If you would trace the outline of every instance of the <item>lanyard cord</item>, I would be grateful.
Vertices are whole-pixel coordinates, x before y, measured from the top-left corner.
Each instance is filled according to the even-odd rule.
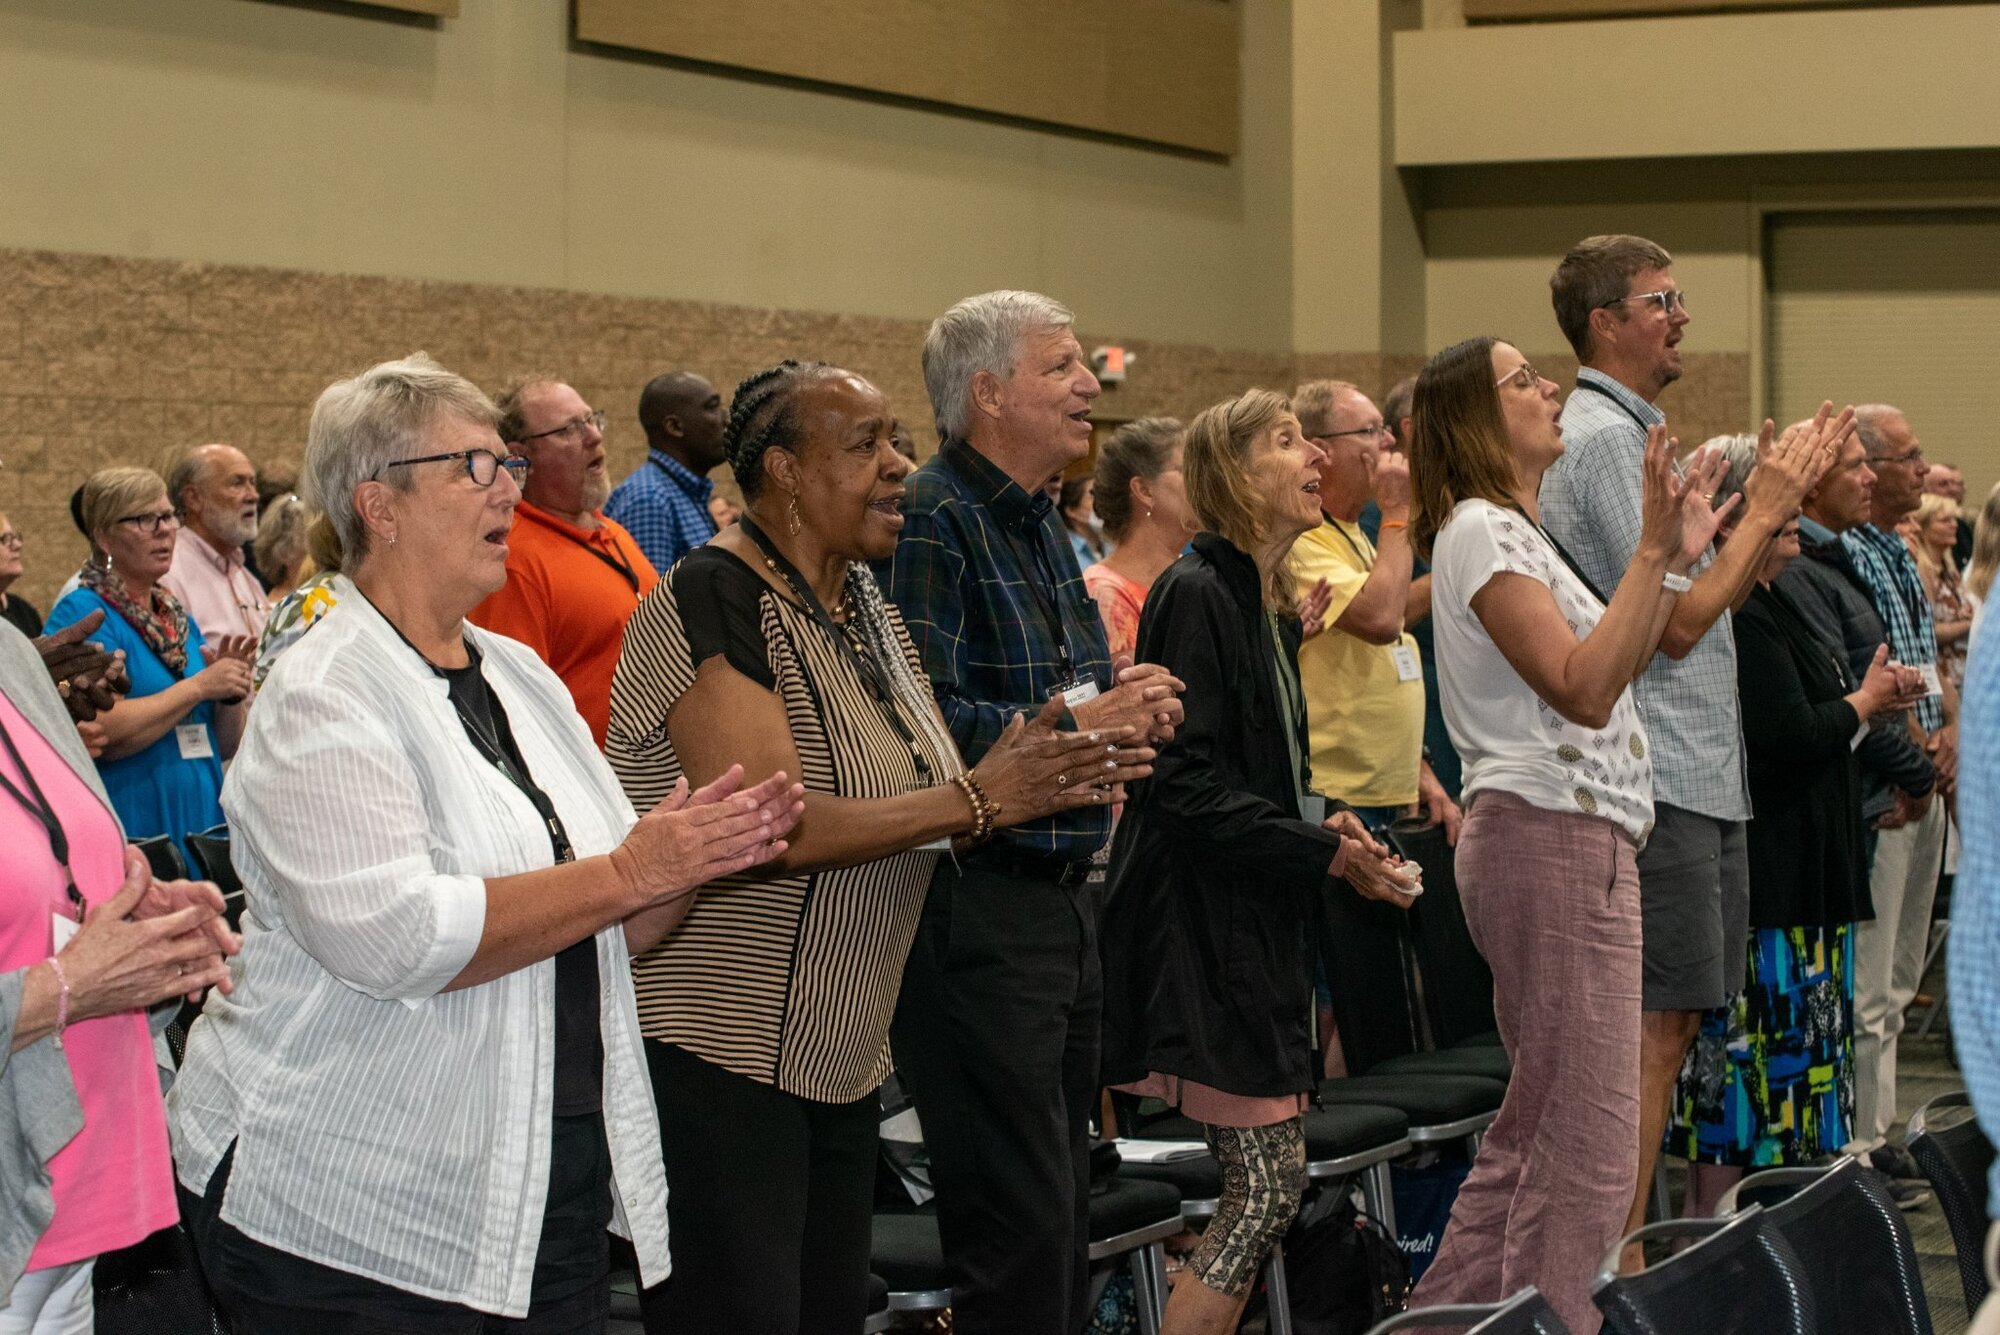
[[[4,775],[0,773],[0,786],[42,825],[54,858],[63,870],[66,882],[66,896],[75,910],[78,921],[82,920],[85,907],[70,864],[70,847],[68,838],[52,805],[47,799],[7,729],[0,724],[0,741],[29,788],[26,794]]]
[[[917,739],[896,704],[885,666],[878,661],[874,647],[864,635],[859,651],[845,628],[834,620],[810,584],[747,513],[738,518],[738,526],[756,544],[775,573],[779,574],[816,622],[827,633],[869,691],[887,721],[910,750],[921,786],[929,786],[933,770]]]

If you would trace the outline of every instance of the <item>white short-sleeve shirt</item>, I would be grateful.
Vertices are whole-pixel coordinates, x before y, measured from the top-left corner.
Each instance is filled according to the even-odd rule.
[[[1545,810],[1590,814],[1611,820],[1643,846],[1653,822],[1652,776],[1649,744],[1629,687],[1620,693],[1606,728],[1590,729],[1573,722],[1537,696],[1498,649],[1470,605],[1473,597],[1496,573],[1520,573],[1548,587],[1572,632],[1580,639],[1592,632],[1605,608],[1563,561],[1548,539],[1525,515],[1481,499],[1460,501],[1436,537],[1433,554],[1433,619],[1443,713],[1453,742],[1464,763],[1464,795],[1490,788],[1508,791]]]

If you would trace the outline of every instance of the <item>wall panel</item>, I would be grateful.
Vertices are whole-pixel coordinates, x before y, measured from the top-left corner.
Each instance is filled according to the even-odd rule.
[[[576,0],[576,36],[585,41],[900,96],[1224,155],[1237,149],[1238,11],[1235,0],[852,0],[836,7],[810,0]]]

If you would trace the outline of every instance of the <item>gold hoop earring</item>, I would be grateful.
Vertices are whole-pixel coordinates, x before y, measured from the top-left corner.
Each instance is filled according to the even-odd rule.
[[[787,527],[788,535],[795,536],[801,531],[802,523],[799,508],[798,496],[795,491],[791,496],[787,516]]]

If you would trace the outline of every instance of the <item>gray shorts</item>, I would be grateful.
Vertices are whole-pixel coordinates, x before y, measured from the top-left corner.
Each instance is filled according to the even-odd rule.
[[[1658,802],[1650,840],[1637,859],[1642,917],[1643,964],[1642,1007],[1649,1011],[1697,1011],[1719,1006],[1744,986],[1749,906],[1746,835],[1743,822],[1723,821]]]

